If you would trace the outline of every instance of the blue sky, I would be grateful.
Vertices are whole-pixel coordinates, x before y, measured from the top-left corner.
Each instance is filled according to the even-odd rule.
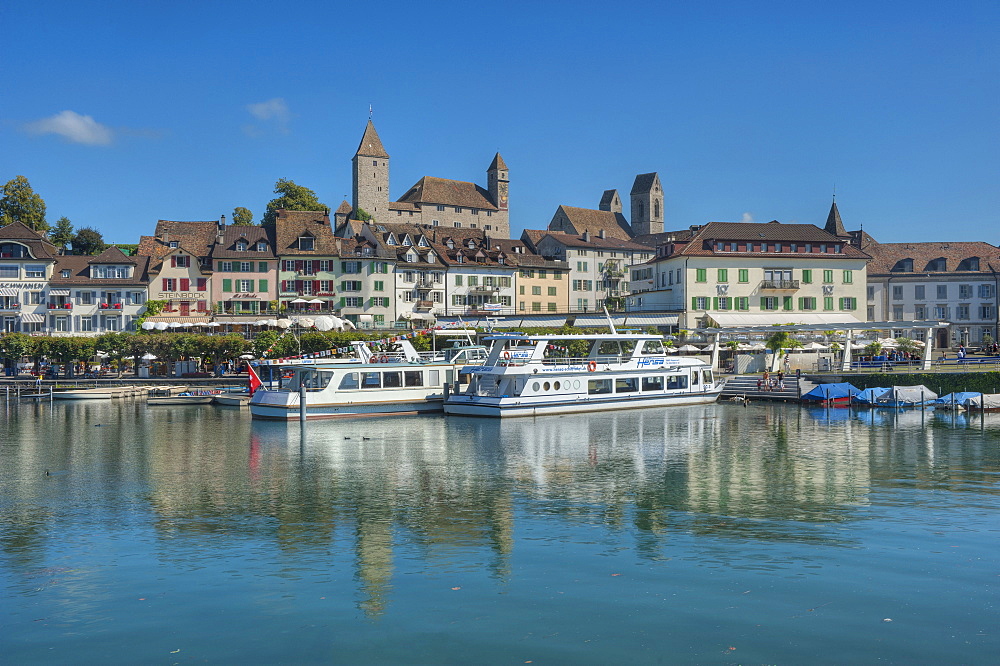
[[[512,232],[545,226],[559,204],[596,208],[603,189],[618,188],[626,198],[635,174],[657,170],[665,188],[665,222],[668,229],[715,221],[825,222],[834,186],[846,226],[868,230],[881,241],[980,240],[996,243],[1000,208],[998,3],[863,2],[407,3],[377,2],[32,2],[12,0],[1,7],[0,183],[24,174],[47,203],[50,224],[64,214],[78,226],[94,226],[110,241],[135,242],[160,219],[209,220],[245,205],[260,219],[278,177],[312,188],[333,208],[350,192],[350,166],[372,104],[377,129],[392,159],[391,194],[395,199],[424,174],[485,183],[485,170],[498,149],[510,167]]]

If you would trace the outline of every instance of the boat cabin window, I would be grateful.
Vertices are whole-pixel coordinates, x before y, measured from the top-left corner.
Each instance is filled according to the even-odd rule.
[[[423,386],[423,372],[418,370],[419,371],[404,371],[404,385],[407,387],[419,387]]]
[[[597,354],[603,356],[620,356],[631,355],[636,343],[630,340],[619,341],[615,340],[603,340],[598,342]]]
[[[333,376],[333,372],[310,369],[308,370],[301,370],[294,375],[293,379],[289,382],[288,387],[291,390],[297,390],[304,385],[309,390],[320,390],[326,387],[330,382]]]
[[[454,348],[445,350],[445,359],[450,362],[459,363],[467,363],[477,361],[485,360],[487,356],[486,350],[481,347],[467,347],[463,348]]]
[[[440,379],[439,370],[430,370],[428,379],[430,380],[428,385],[433,386],[440,386]]]
[[[630,377],[628,378],[617,378],[615,381],[615,393],[629,393],[638,391],[638,377]]]
[[[712,370],[702,370],[703,378],[703,383],[708,384],[712,383]]]
[[[641,354],[646,355],[661,355],[665,353],[663,345],[660,340],[648,340],[643,343]]]
[[[654,376],[652,377],[642,377],[642,391],[663,391],[663,376]]]
[[[377,372],[362,372],[362,388],[367,389],[376,389],[381,387],[381,373]]]
[[[402,372],[398,371],[393,371],[391,372],[386,372],[382,373],[382,384],[383,388],[398,388],[402,386]]]
[[[667,388],[671,390],[676,389],[684,389],[688,387],[688,377],[685,375],[667,375]]]
[[[341,390],[359,389],[359,373],[355,372],[348,372],[342,376],[339,388]]]
[[[700,376],[700,372],[698,370],[694,370],[691,374],[691,386],[695,387],[699,385]]]
[[[595,394],[612,393],[612,379],[598,379],[596,380],[588,380],[588,394]]]

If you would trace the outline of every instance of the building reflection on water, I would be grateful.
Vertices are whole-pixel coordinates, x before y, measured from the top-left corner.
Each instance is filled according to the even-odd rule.
[[[417,560],[426,571],[474,565],[487,568],[500,586],[512,577],[518,535],[526,524],[550,526],[553,535],[594,528],[643,557],[657,558],[671,541],[682,536],[844,545],[835,524],[854,519],[871,500],[874,486],[916,482],[954,490],[997,471],[996,446],[1000,419],[993,419],[979,436],[965,436],[981,423],[961,416],[926,413],[885,414],[776,405],[716,405],[499,421],[434,417],[317,422],[306,425],[251,422],[237,410],[195,409],[154,410],[137,401],[28,407],[5,412],[4,495],[0,547],[9,566],[20,569],[42,568],[46,545],[67,521],[87,520],[109,529],[147,519],[162,562],[180,567],[217,554],[219,537],[238,550],[245,543],[248,567],[264,558],[313,552],[320,563],[350,560],[359,607],[375,618],[389,606],[400,562]],[[318,572],[284,571],[281,575],[313,575]]]

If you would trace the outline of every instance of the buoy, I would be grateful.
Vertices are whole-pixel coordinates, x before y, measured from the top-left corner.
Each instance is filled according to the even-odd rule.
[[[588,371],[592,372],[596,371],[597,367],[597,363],[594,361],[592,361],[588,363]]]

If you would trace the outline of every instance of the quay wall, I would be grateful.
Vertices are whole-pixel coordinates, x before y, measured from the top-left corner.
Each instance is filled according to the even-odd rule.
[[[812,375],[803,373],[803,376],[816,383],[847,382],[862,390],[867,388],[915,385],[924,385],[941,395],[959,391],[967,391],[987,393],[1000,393],[1000,372],[951,373],[939,372],[923,373],[899,372],[851,374],[852,373]]]

